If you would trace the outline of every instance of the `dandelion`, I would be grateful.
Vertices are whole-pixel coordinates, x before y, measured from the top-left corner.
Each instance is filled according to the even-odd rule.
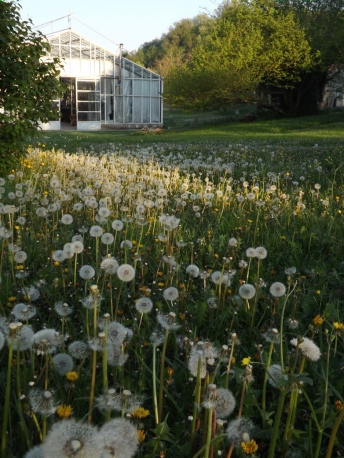
[[[253,285],[249,284],[244,284],[240,286],[239,290],[239,294],[243,299],[247,299],[247,300],[251,299],[255,296],[256,292],[256,290]]]
[[[75,371],[70,371],[65,374],[66,375],[66,379],[70,382],[75,382],[79,377],[78,373]]]
[[[111,225],[114,230],[117,231],[121,231],[123,229],[124,225],[122,221],[118,220],[114,220]]]
[[[95,273],[95,269],[91,266],[89,265],[86,265],[82,266],[79,272],[80,277],[84,279],[84,280],[88,280],[94,277]]]
[[[69,344],[68,349],[69,354],[74,358],[78,360],[81,360],[85,358],[89,355],[89,348],[87,344],[81,341],[76,341]]]
[[[316,326],[320,326],[324,323],[324,319],[319,315],[317,315],[313,320],[314,325]]]
[[[61,353],[55,355],[52,359],[53,363],[58,374],[62,376],[66,375],[66,373],[70,372],[73,368],[73,360],[71,356],[67,354]]]
[[[33,302],[33,301],[37,300],[40,296],[40,293],[38,289],[32,286],[28,287],[30,288],[22,288],[22,293],[28,300]]]
[[[110,388],[101,396],[96,399],[97,404],[98,408],[106,410],[108,409],[121,412],[124,411],[128,413],[139,408],[141,403],[142,403],[143,399],[135,395],[129,390],[124,390],[118,394],[115,388]]]
[[[63,262],[67,257],[66,252],[62,250],[57,250],[53,252],[52,258],[53,260],[59,263]]]
[[[59,405],[57,408],[56,413],[59,418],[68,418],[71,416],[72,412],[72,407],[69,405],[62,404],[64,405]]]
[[[152,300],[147,297],[144,297],[140,298],[136,301],[135,306],[136,310],[140,313],[148,313],[152,310],[153,306],[153,304]]]
[[[214,284],[216,284],[216,285],[221,283],[223,278],[223,273],[220,271],[214,271],[211,275],[211,279]]]
[[[37,355],[48,353],[50,354],[55,352],[58,346],[60,346],[62,342],[62,339],[59,333],[53,329],[44,329],[39,331],[34,334],[34,341],[33,343],[36,348]]]
[[[244,366],[246,366],[250,364],[251,358],[252,357],[247,357],[243,358],[241,365],[242,364]]]
[[[191,263],[188,267],[187,265],[186,272],[189,276],[190,275],[195,278],[198,277],[199,273],[199,269],[196,265],[192,264]]]
[[[112,275],[116,273],[118,269],[119,265],[116,259],[112,257],[107,257],[101,262],[100,267],[106,273],[110,275]]]
[[[104,424],[99,431],[99,436],[102,443],[102,452],[100,456],[104,458],[109,458],[113,457],[118,458],[133,458],[139,446],[139,437],[138,432],[135,426],[127,420],[119,418],[115,418]]]
[[[114,241],[114,236],[110,233],[105,233],[101,236],[101,240],[103,244],[108,245],[112,244]]]
[[[120,245],[121,248],[125,248],[132,249],[133,247],[133,243],[129,240],[123,240]]]
[[[179,295],[177,288],[173,287],[169,287],[164,290],[163,295],[164,299],[168,301],[173,301],[177,299]]]
[[[319,360],[321,355],[321,352],[318,346],[310,339],[306,337],[304,337],[300,339],[299,340],[295,338],[290,341],[290,342],[293,346],[298,347],[303,357],[307,358],[311,361],[315,362]]]
[[[258,445],[253,438],[250,441],[244,442],[241,443],[241,447],[244,452],[249,455],[251,455],[255,453],[258,449]]]
[[[250,420],[245,417],[240,417],[229,422],[226,432],[228,440],[235,445],[233,447],[239,447],[244,439],[248,439],[244,442],[248,442],[250,436],[253,430],[254,426],[251,420]]]
[[[100,237],[103,233],[102,227],[95,225],[90,228],[90,235],[93,237]]]
[[[47,417],[52,415],[56,412],[56,408],[57,408],[55,399],[52,392],[48,390],[42,390],[35,388],[29,392],[28,397],[29,403],[33,412],[38,413]]]
[[[31,349],[33,345],[34,341],[34,333],[31,327],[32,326],[20,326],[22,327],[17,327],[15,335],[13,341],[13,349],[15,350],[20,349],[20,351],[25,351]],[[9,344],[10,342],[10,336],[7,336],[7,340]]]
[[[80,241],[73,241],[71,244],[71,251],[72,249],[73,253],[78,254],[82,253],[84,249],[84,246],[82,242]]]
[[[295,268],[297,267],[290,267],[285,269],[285,273],[288,275],[290,275],[290,276],[295,274],[297,269]]]
[[[267,256],[267,250],[263,247],[258,247],[255,249],[256,253],[256,257],[259,259],[265,259]]]
[[[256,249],[252,247],[246,250],[246,255],[248,258],[252,258],[256,257]]]
[[[129,282],[133,280],[135,276],[135,270],[131,265],[127,264],[123,264],[119,266],[117,270],[117,275],[120,280],[124,282]]]
[[[110,214],[110,210],[106,207],[100,207],[98,210],[98,215],[102,218],[107,218]]]
[[[149,410],[146,409],[142,407],[138,407],[138,408],[130,412],[130,416],[133,418],[137,419],[141,419],[146,418],[150,414]]]
[[[69,315],[73,312],[73,307],[69,306],[67,303],[60,301],[59,301],[54,304],[54,308],[57,314],[62,317],[65,317]]]
[[[238,244],[238,240],[235,238],[233,237],[229,239],[228,244],[232,247],[236,247]]]
[[[221,419],[225,419],[234,411],[236,404],[235,398],[230,390],[223,388],[218,388],[216,391],[216,397],[215,406],[216,410],[217,418]]]
[[[108,337],[111,342],[115,345],[116,345],[120,346],[126,338],[130,339],[132,337],[133,333],[131,330],[125,327],[121,324],[115,321],[109,323],[108,328]]]
[[[72,215],[68,214],[64,214],[61,219],[61,223],[67,225],[68,225],[72,224],[73,220],[73,219]]]
[[[15,317],[17,320],[22,321],[26,321],[30,319],[35,316],[37,312],[35,307],[29,304],[23,303],[19,303],[14,306],[14,307],[11,312]]]
[[[27,258],[27,254],[23,251],[17,251],[14,256],[14,260],[18,263],[21,264],[25,262]]]
[[[88,424],[77,423],[75,420],[64,420],[54,424],[50,430],[42,446],[43,450],[43,456],[50,456],[56,458],[78,457],[83,458],[94,458],[100,456],[101,445],[102,443],[96,428]]]
[[[297,329],[297,328],[299,324],[298,320],[291,318],[290,317],[287,321],[287,324],[290,329]]]
[[[279,282],[274,282],[270,287],[270,294],[273,296],[278,298],[283,296],[286,292],[286,288],[284,284]]]
[[[265,340],[266,341],[270,343],[278,343],[280,340],[280,336],[279,331],[275,328],[271,328],[273,329],[269,329],[264,333],[262,334]]]
[[[283,375],[281,365],[277,364],[274,364],[269,367],[267,371],[268,373],[268,380],[271,386],[275,388],[279,388],[280,385],[282,380],[286,380],[288,379],[287,375]]]
[[[181,326],[176,323],[176,315],[173,311],[168,314],[163,315],[160,311],[157,315],[157,320],[160,325],[165,329],[167,329],[171,331],[174,331],[180,328],[180,327]]]
[[[107,361],[110,366],[119,367],[123,366],[126,362],[129,356],[127,353],[123,353],[122,348],[120,345],[115,345],[110,340],[107,346]]]

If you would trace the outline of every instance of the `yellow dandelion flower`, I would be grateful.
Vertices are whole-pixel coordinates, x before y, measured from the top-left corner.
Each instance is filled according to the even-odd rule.
[[[336,322],[334,322],[333,325],[334,328],[339,331],[344,331],[344,323]]]
[[[146,434],[143,430],[139,430],[137,432],[138,436],[138,440],[140,444],[141,443],[144,442],[146,435]]]
[[[75,371],[70,371],[66,373],[66,377],[68,381],[73,382],[77,380],[79,376],[77,372]]]
[[[243,358],[242,363],[242,365],[247,366],[249,363],[250,365],[251,357],[245,357],[247,358]]]
[[[321,294],[321,290],[316,290],[316,294],[320,295]]]
[[[335,401],[335,409],[336,411],[340,411],[344,409],[344,402],[343,404],[340,400],[336,400],[338,401]]]
[[[138,408],[131,412],[130,413],[133,418],[135,418],[140,419],[145,418],[150,414],[149,410],[145,409],[142,407],[138,407]]]
[[[321,326],[323,324],[324,320],[320,315],[317,315],[313,320],[314,325],[317,326]]]
[[[16,267],[16,270],[23,270],[24,269],[24,265],[23,264],[20,264],[16,265],[15,269]]]
[[[55,267],[57,267],[61,264],[57,261],[53,261],[55,262],[53,263]]]
[[[57,408],[56,412],[58,416],[58,417],[63,418],[69,418],[72,413],[72,407],[69,405],[59,405]]]
[[[17,298],[16,296],[12,296],[8,298],[8,301],[11,302],[16,302]]]
[[[241,445],[243,451],[248,455],[253,454],[258,450],[258,446],[254,439],[251,440],[246,442],[242,442]]]
[[[160,282],[156,285],[159,287],[164,287],[164,282]]]

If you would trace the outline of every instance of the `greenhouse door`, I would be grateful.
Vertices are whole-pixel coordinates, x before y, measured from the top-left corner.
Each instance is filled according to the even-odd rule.
[[[101,130],[100,109],[100,81],[95,79],[89,80],[77,80],[77,130],[85,131],[88,130]]]

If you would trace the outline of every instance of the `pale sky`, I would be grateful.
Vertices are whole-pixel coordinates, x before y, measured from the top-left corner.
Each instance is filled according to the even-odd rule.
[[[221,0],[18,0],[21,7],[21,16],[24,21],[30,17],[36,27],[72,13],[71,27],[85,37],[109,50],[117,52],[119,43],[123,43],[125,49],[129,51],[135,50],[144,43],[160,37],[163,33],[167,33],[170,26],[184,18],[192,18],[207,11],[213,12]],[[45,34],[68,28],[68,17],[39,28]],[[111,39],[113,43],[105,38]],[[102,37],[98,32],[107,38]],[[96,32],[89,29],[93,28]]]

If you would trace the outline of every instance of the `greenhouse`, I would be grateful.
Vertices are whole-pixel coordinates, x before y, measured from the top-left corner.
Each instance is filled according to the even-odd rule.
[[[80,130],[99,130],[103,128],[127,128],[160,127],[163,122],[162,96],[163,82],[159,75],[144,68],[119,55],[114,54],[90,41],[71,29],[67,29],[47,36],[52,49],[47,58],[60,57],[63,67],[60,71],[60,78],[68,87],[62,99],[51,101],[59,108],[60,118],[41,125],[43,130],[58,130],[66,128]]]

